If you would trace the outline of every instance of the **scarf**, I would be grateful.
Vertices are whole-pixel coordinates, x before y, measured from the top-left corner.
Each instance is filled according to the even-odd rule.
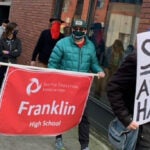
[[[52,35],[52,39],[58,39],[60,35],[60,27],[61,23],[59,22],[56,22],[52,23],[52,25],[50,29],[51,35]]]

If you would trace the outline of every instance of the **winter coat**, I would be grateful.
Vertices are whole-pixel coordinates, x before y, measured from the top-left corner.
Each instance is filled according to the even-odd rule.
[[[47,29],[43,31],[42,32],[40,36],[36,46],[33,52],[32,57],[32,61],[35,61],[37,56],[38,56],[38,60],[43,63],[47,65],[48,64],[48,60],[52,51],[52,50],[54,47],[57,41],[64,37],[63,34],[60,33],[60,37],[57,39],[52,39],[51,32],[50,34],[50,29]]]
[[[121,65],[117,71],[112,77],[107,86],[107,93],[108,99],[110,102],[112,109],[114,113],[124,125],[126,128],[132,121],[133,114],[134,108],[134,102],[136,86],[136,69],[137,63],[136,52],[133,52],[126,57],[124,61]],[[150,123],[146,123],[146,124],[140,126],[138,142],[137,140],[137,146],[136,150],[149,150],[150,148]]]
[[[130,55],[126,60],[120,67],[114,75],[113,75],[108,84],[107,87],[108,100],[109,100],[113,110],[115,114],[119,119],[125,126],[128,126],[129,124],[132,120],[132,115],[133,113],[135,89],[136,81],[136,58],[134,55]]]
[[[95,73],[103,71],[101,67],[99,66],[94,45],[88,38],[86,38],[85,45],[81,48],[78,47],[75,43],[72,37],[73,36],[70,36],[66,37],[57,42],[57,43],[53,50],[50,58],[49,61],[48,67],[50,68],[54,68],[64,70],[76,71],[83,72],[89,72],[91,71]]]
[[[104,61],[104,57],[105,47],[105,43],[102,36],[102,31],[100,30],[94,30],[93,33],[94,34],[90,37],[88,38],[94,43],[96,50],[96,54],[100,65],[103,65]]]
[[[21,53],[22,49],[22,47],[21,40],[17,38],[11,39],[6,39],[4,38],[0,40],[0,61],[3,62],[17,63],[17,57],[19,57]],[[3,54],[2,51],[4,50],[8,50],[9,52],[9,54]]]

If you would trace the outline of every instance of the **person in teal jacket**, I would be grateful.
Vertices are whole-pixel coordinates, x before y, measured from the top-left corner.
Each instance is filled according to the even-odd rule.
[[[72,34],[58,41],[55,46],[53,50],[49,59],[48,68],[53,68],[57,69],[73,71],[84,72],[91,73],[89,72],[98,73],[98,78],[103,78],[105,75],[102,68],[99,66],[98,61],[96,55],[96,51],[94,45],[88,38],[86,35],[87,29],[87,25],[85,21],[80,19],[78,19],[73,21],[72,28]],[[81,150],[89,150],[89,125],[87,108],[85,108],[84,115],[83,113],[82,119],[79,125],[79,141],[81,146]],[[57,137],[56,135],[56,150],[65,150],[64,145],[62,141],[62,135],[58,135]]]

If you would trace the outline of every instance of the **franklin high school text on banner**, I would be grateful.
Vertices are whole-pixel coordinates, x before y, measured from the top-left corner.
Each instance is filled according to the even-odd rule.
[[[39,69],[23,69],[12,66],[7,70],[7,72],[1,93],[1,100],[0,111],[0,134],[19,135],[49,135],[53,136],[64,133],[79,124],[87,101],[90,89],[92,83],[93,77],[85,75],[62,72],[48,71],[43,71]]]

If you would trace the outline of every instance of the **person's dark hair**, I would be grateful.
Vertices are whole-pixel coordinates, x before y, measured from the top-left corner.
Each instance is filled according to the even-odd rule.
[[[113,53],[117,52],[119,55],[123,55],[124,51],[124,49],[122,41],[118,39],[116,39],[113,44],[112,46],[113,50]]]
[[[6,38],[10,35],[11,35],[14,29],[18,26],[17,23],[13,22],[12,22],[8,23],[8,24],[6,28],[6,30],[3,36],[5,38]],[[16,38],[15,36],[14,38]]]
[[[130,44],[127,46],[127,50],[125,51],[129,52],[133,52],[135,48],[134,47],[132,44]]]
[[[101,23],[94,23],[91,27],[92,30],[101,30],[102,28],[102,27]]]
[[[115,49],[121,49],[119,50],[124,51],[123,44],[121,40],[117,39],[116,39],[113,44],[112,47]]]

